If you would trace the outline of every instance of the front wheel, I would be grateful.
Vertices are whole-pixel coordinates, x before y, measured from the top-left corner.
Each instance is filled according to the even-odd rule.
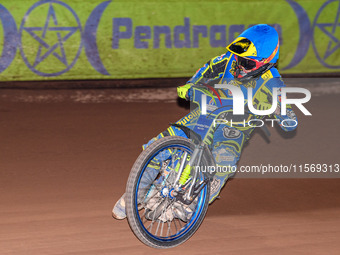
[[[176,189],[175,184],[179,166],[181,161],[188,162],[191,155],[194,149],[194,144],[188,139],[176,136],[169,136],[160,139],[154,142],[141,153],[133,166],[128,179],[125,198],[127,216],[130,227],[138,239],[145,244],[154,248],[169,248],[174,247],[188,240],[197,230],[201,224],[206,214],[208,206],[210,191],[210,183],[202,172],[198,172],[198,177],[196,183],[202,185],[197,194],[190,203],[186,203],[182,198],[193,180],[192,175],[187,176],[186,182],[179,192],[183,195],[180,197]],[[207,161],[204,154],[201,165],[207,165]]]

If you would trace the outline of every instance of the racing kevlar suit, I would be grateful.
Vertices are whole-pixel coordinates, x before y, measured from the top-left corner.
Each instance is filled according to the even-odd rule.
[[[261,110],[270,109],[272,102],[273,90],[281,88],[285,86],[277,69],[273,67],[259,77],[244,83],[239,82],[235,80],[232,74],[236,64],[236,59],[234,54],[228,52],[212,59],[196,72],[196,73],[188,82],[188,84],[201,85],[207,84],[209,85],[225,83],[240,87],[245,92],[249,86],[253,88],[253,104],[256,109]],[[255,128],[255,125],[244,125],[245,122],[256,119],[262,119],[266,116],[259,116],[247,111],[245,115],[233,115],[231,110],[227,110],[219,114],[218,119],[232,120],[236,124],[232,125],[226,124],[220,124],[215,126],[211,126],[208,132],[206,132],[205,137],[215,159],[216,164],[222,166],[233,166],[236,170],[236,165],[241,153],[243,145],[250,137]],[[278,105],[273,117],[280,122],[280,126],[283,130],[288,131],[294,130],[297,125],[297,119],[290,105],[287,105],[287,110],[285,115],[280,115],[281,103],[281,96],[278,92]],[[234,175],[235,171],[217,172],[211,184],[210,199],[210,203],[216,198],[228,178]],[[177,124],[181,124],[193,129],[197,123],[197,121],[200,116],[200,110],[197,108],[181,119],[177,121]],[[181,129],[172,126],[151,140],[147,144],[143,145],[143,149],[158,139],[165,136],[178,136],[187,137]],[[161,165],[157,161],[162,159],[155,159],[148,167],[151,172],[158,172]],[[216,89],[221,98],[227,98],[232,96],[228,90]],[[210,100],[209,104],[214,104],[214,100]],[[287,124],[282,126],[283,121]]]

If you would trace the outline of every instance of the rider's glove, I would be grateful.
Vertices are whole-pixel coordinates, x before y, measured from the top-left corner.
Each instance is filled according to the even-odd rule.
[[[187,84],[177,87],[177,92],[179,97],[187,100],[189,99],[188,94],[189,89],[190,89],[193,84],[191,83],[187,83]]]

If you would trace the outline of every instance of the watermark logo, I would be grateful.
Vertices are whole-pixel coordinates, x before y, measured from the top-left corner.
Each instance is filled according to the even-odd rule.
[[[277,110],[278,102],[278,93],[279,89],[281,93],[281,115],[286,115],[287,111],[287,104],[294,105],[304,113],[304,115],[313,115],[302,105],[308,102],[311,98],[311,94],[309,90],[304,88],[292,88],[294,87],[273,88],[272,94],[273,93],[272,97],[273,101],[270,109],[262,110],[256,109],[253,104],[253,88],[249,87],[247,89],[247,96],[248,100],[247,105],[251,113],[262,116],[273,114]],[[244,105],[245,107],[245,97],[240,87],[228,84],[216,84],[215,88],[219,89],[228,90],[232,92],[233,98],[233,115],[245,115]],[[207,114],[207,95],[202,93],[201,103],[202,101],[202,114],[205,115]],[[287,99],[287,93],[297,93],[305,95],[303,98],[299,98]],[[214,94],[218,95],[215,91]]]

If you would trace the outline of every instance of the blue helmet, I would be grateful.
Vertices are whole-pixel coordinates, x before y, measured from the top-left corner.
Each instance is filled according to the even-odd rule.
[[[272,27],[266,24],[261,24],[250,27],[239,35],[231,44],[226,47],[231,52],[236,55],[235,57],[237,60],[237,66],[236,71],[239,70],[234,74],[235,78],[241,78],[246,76],[251,78],[259,75],[270,69],[277,61],[279,57],[279,37],[277,31]]]

